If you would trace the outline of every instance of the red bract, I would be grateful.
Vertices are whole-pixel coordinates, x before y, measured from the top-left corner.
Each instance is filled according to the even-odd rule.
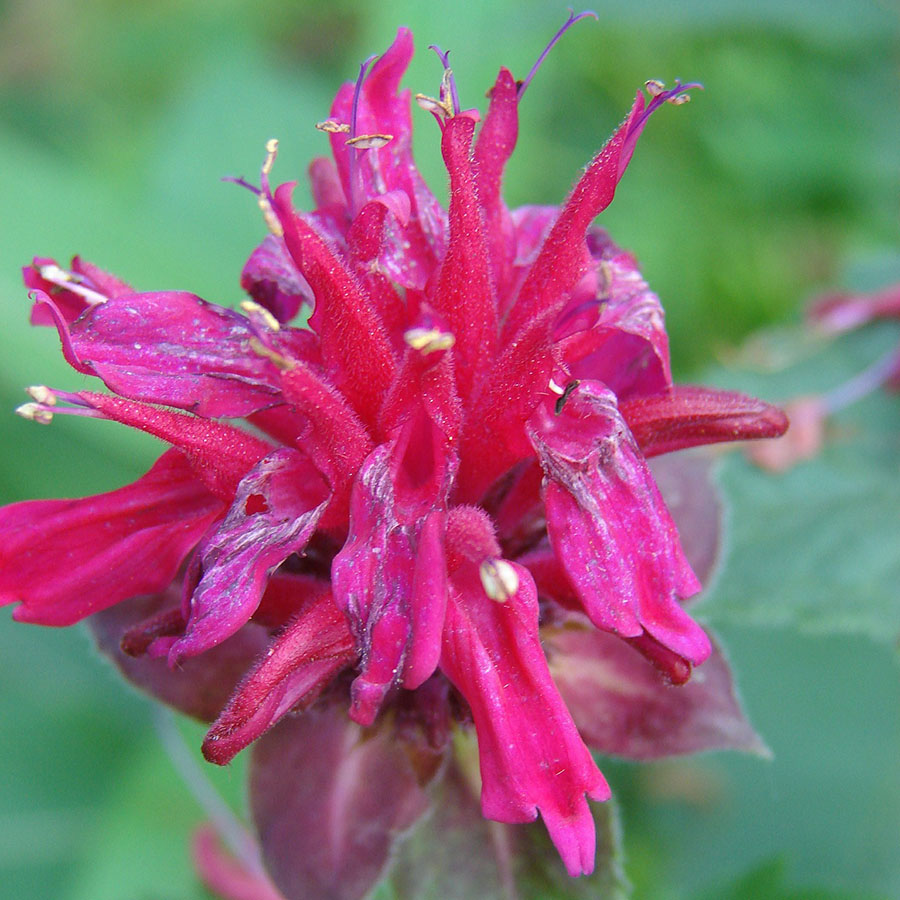
[[[446,212],[427,189],[412,160],[410,94],[398,87],[413,52],[411,34],[403,30],[369,72],[340,90],[322,129],[330,133],[334,160],[316,159],[310,170],[316,210],[294,211],[291,184],[268,186],[276,149],[272,141],[256,195],[270,232],[243,268],[244,315],[184,293],[140,293],[76,258],[69,272],[45,259],[26,269],[37,324],[56,324],[68,362],[119,396],[34,389],[22,413],[43,423],[62,411],[116,420],[153,434],[172,445],[147,475],[129,487],[84,500],[23,502],[0,510],[0,600],[19,603],[16,619],[57,626],[90,616],[105,648],[121,638],[120,663],[130,678],[181,709],[206,711],[225,683],[235,687],[203,745],[208,759],[223,764],[291,712],[305,711],[260,740],[251,786],[263,851],[277,884],[290,896],[359,897],[379,877],[399,832],[420,819],[455,730],[474,724],[479,746],[483,812],[502,822],[529,822],[540,814],[571,875],[592,871],[596,836],[586,797],[604,801],[610,792],[575,724],[593,746],[642,757],[711,746],[758,747],[733,699],[724,660],[703,689],[684,694],[657,734],[643,725],[630,734],[625,684],[634,681],[636,710],[666,708],[668,693],[711,653],[709,638],[680,605],[700,587],[645,457],[715,441],[773,436],[787,427],[779,410],[736,393],[672,386],[662,308],[632,259],[590,222],[611,202],[649,115],[663,103],[687,100],[684,87],[667,90],[653,81],[559,208],[506,209],[500,191],[503,168],[516,143],[521,89],[505,68],[498,75],[485,118],[460,109],[448,69],[439,99],[418,98],[433,115],[451,190]],[[235,668],[262,644],[267,647],[238,681]],[[308,328],[286,324],[303,307],[313,307]],[[304,849],[302,865],[291,862],[291,841]]]

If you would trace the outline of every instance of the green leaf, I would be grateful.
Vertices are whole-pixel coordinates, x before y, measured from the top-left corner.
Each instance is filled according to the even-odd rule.
[[[401,847],[391,874],[372,900],[508,900],[511,896],[523,900],[625,900],[631,892],[623,870],[621,840],[617,809],[612,801],[592,805],[597,832],[596,866],[592,875],[575,878],[569,877],[541,822],[525,825],[505,825],[484,819],[472,789],[456,767],[452,767],[436,790],[433,815],[417,826]]]
[[[695,609],[711,621],[795,627],[814,633],[861,633],[881,641],[896,641],[900,626],[900,397],[885,391],[878,391],[832,418],[821,454],[780,475],[761,471],[736,454],[729,455],[721,468],[720,482],[728,507],[726,535],[727,558],[718,582]],[[816,345],[794,332],[772,334],[753,343],[752,359],[776,367],[769,372],[715,372],[714,381],[775,400],[828,391],[859,372],[897,344],[900,328],[885,325],[843,337],[826,346]]]

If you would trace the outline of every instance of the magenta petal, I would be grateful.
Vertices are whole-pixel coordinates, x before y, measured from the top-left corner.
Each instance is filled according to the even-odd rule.
[[[208,733],[203,744],[203,755],[211,762],[224,765],[299,704],[307,705],[316,699],[328,682],[355,657],[354,647],[344,615],[335,606],[329,591],[310,604],[273,639],[267,651],[246,675]]]
[[[286,719],[257,742],[253,750],[250,778],[250,802],[267,869],[287,900],[362,900],[383,875],[399,837],[428,809],[428,797],[421,787],[404,748],[389,729],[366,731],[347,719],[341,707],[331,706],[311,710],[299,716]]]
[[[661,681],[655,668],[640,653],[614,636],[578,627],[544,629],[553,677],[586,742],[598,752],[643,760],[716,749],[734,749],[766,755],[766,747],[748,722],[736,696],[728,663],[717,646],[696,676],[682,686],[671,686]]]
[[[262,459],[240,482],[234,502],[225,519],[202,546],[202,576],[190,602],[190,614],[185,636],[174,644],[169,653],[170,664],[176,664],[183,658],[196,655],[222,642],[248,621],[260,603],[270,573],[290,555],[303,550],[315,530],[318,520],[328,503],[328,492],[322,478],[306,457],[294,449],[282,448]]]
[[[590,328],[570,335],[561,341],[561,354],[568,364],[572,377],[602,381],[621,398],[636,394],[647,394],[667,390],[672,382],[663,308],[656,294],[650,290],[631,255],[616,248],[598,228],[592,231],[592,254],[599,264],[597,275],[598,282],[589,303],[593,308],[596,320]],[[579,303],[574,302],[561,315],[556,332],[565,332],[570,321],[577,316]]]
[[[362,724],[371,724],[389,690],[405,680],[407,686],[419,685],[430,676],[437,664],[447,587],[443,555],[443,513],[426,507],[422,514],[413,507],[412,513],[394,482],[396,445],[380,445],[370,454],[355,483],[351,502],[350,533],[344,546],[334,559],[332,573],[336,604],[347,614],[361,656],[360,674],[353,683],[351,716]]]
[[[501,603],[487,597],[475,565],[467,564],[453,574],[440,668],[467,700],[472,710],[477,734],[482,784],[482,805],[484,816],[505,822],[532,822],[539,812],[567,868],[572,876],[593,871],[595,846],[594,823],[584,795],[608,800],[609,788],[584,745],[550,675],[538,632],[538,605],[534,584],[526,568],[512,564],[519,579],[518,593]]]
[[[269,633],[262,627],[250,626],[241,630],[234,638],[198,657],[186,660],[177,668],[171,669],[163,658],[135,657],[124,653],[121,646],[123,635],[149,619],[168,610],[179,610],[181,585],[176,583],[164,594],[131,598],[89,617],[87,623],[99,648],[131,683],[152,696],[188,715],[206,722],[212,721],[221,711],[238,682],[256,657],[266,649]]]
[[[678,600],[696,593],[701,588],[680,547],[677,531],[648,467],[615,406],[615,395],[596,382],[581,382],[570,394],[558,414],[546,405],[539,408],[529,425],[530,435],[545,472],[545,499],[549,540],[588,615],[597,627],[634,638],[646,631],[663,645],[696,665],[708,656],[711,647],[703,630],[681,609]]]
[[[125,397],[187,409],[207,417],[241,417],[278,402],[275,374],[270,362],[253,351],[250,341],[255,335],[247,319],[228,309],[210,304],[186,292],[131,294],[92,307],[70,325],[69,334],[73,350],[86,369],[101,378],[111,390]]]
[[[184,558],[222,511],[222,502],[206,490],[181,452],[170,450],[142,477],[130,485],[108,493],[77,500],[44,500],[20,502],[0,509],[0,603],[22,602],[12,615],[18,621],[50,625],[68,625],[131,596],[161,592],[172,582]]]
[[[279,322],[287,322],[295,317],[304,303],[312,307],[313,295],[310,286],[298,270],[285,245],[284,238],[269,234],[250,256],[241,274],[241,285],[255,301],[272,313]]]

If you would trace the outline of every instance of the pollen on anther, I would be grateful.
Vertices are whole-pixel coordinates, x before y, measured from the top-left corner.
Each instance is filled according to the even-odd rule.
[[[240,303],[240,308],[245,312],[253,323],[261,326],[270,331],[279,331],[281,326],[279,322],[271,312],[261,305],[250,300],[245,300]]]
[[[433,352],[450,349],[455,343],[455,336],[449,332],[445,332],[435,328],[412,328],[404,332],[404,340],[410,347],[427,355]]]
[[[481,582],[487,596],[491,599],[501,603],[507,601],[516,594],[519,588],[519,577],[514,567],[507,561],[500,558],[488,559],[481,563],[479,570]]]
[[[52,406],[56,405],[57,401],[56,395],[51,389],[44,385],[35,385],[26,388],[26,392],[39,404]]]
[[[53,419],[53,411],[44,407],[38,403],[26,403],[16,408],[15,413],[25,419],[44,425],[49,425]]]

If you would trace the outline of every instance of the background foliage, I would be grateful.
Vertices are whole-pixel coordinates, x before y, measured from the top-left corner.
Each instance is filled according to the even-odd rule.
[[[146,289],[184,288],[218,302],[237,302],[239,268],[263,231],[251,197],[218,178],[257,172],[267,137],[282,139],[276,176],[297,178],[326,142],[311,126],[326,115],[333,91],[363,57],[386,47],[399,23],[413,26],[420,50],[406,84],[434,94],[441,73],[427,43],[449,48],[465,106],[480,105],[500,63],[521,77],[566,14],[562,5],[544,0],[504,0],[447,8],[399,0],[377,4],[176,0],[140,5],[118,0],[9,0],[0,7],[0,409],[12,410],[32,382],[78,390],[83,381],[64,366],[52,332],[30,329],[18,268],[36,254],[66,260],[76,252]],[[511,203],[558,202],[648,78],[701,80],[707,87],[688,108],[663,110],[649,126],[605,224],[639,259],[666,306],[677,374],[709,377],[710,361],[734,363],[733,349],[752,329],[794,319],[801,302],[824,286],[870,287],[899,276],[897,212],[900,160],[897,108],[898,14],[888,1],[664,0],[611,0],[564,39],[528,91],[506,193]],[[624,817],[627,872],[640,898],[858,898],[900,896],[896,836],[900,831],[900,697],[896,665],[900,402],[877,397],[842,421],[841,439],[821,461],[774,479],[730,458],[722,479],[732,497],[731,558],[700,610],[724,637],[752,718],[774,752],[774,762],[720,755],[638,767],[604,761]],[[84,633],[13,626],[4,610],[0,625],[0,881],[10,898],[196,900],[204,895],[190,874],[185,837],[203,815],[179,784],[154,735],[149,704],[128,691],[91,652]],[[0,429],[0,501],[104,491],[136,477],[156,454],[153,442],[109,424],[60,419],[47,431],[7,414]],[[831,385],[897,333],[883,331],[846,339],[830,350],[805,344],[794,334],[769,339],[766,376],[754,358],[713,378],[776,398]],[[433,121],[421,114],[416,148],[434,187],[443,185]],[[240,803],[241,763],[212,774],[224,792]],[[199,744],[197,728],[184,725],[189,743]]]

